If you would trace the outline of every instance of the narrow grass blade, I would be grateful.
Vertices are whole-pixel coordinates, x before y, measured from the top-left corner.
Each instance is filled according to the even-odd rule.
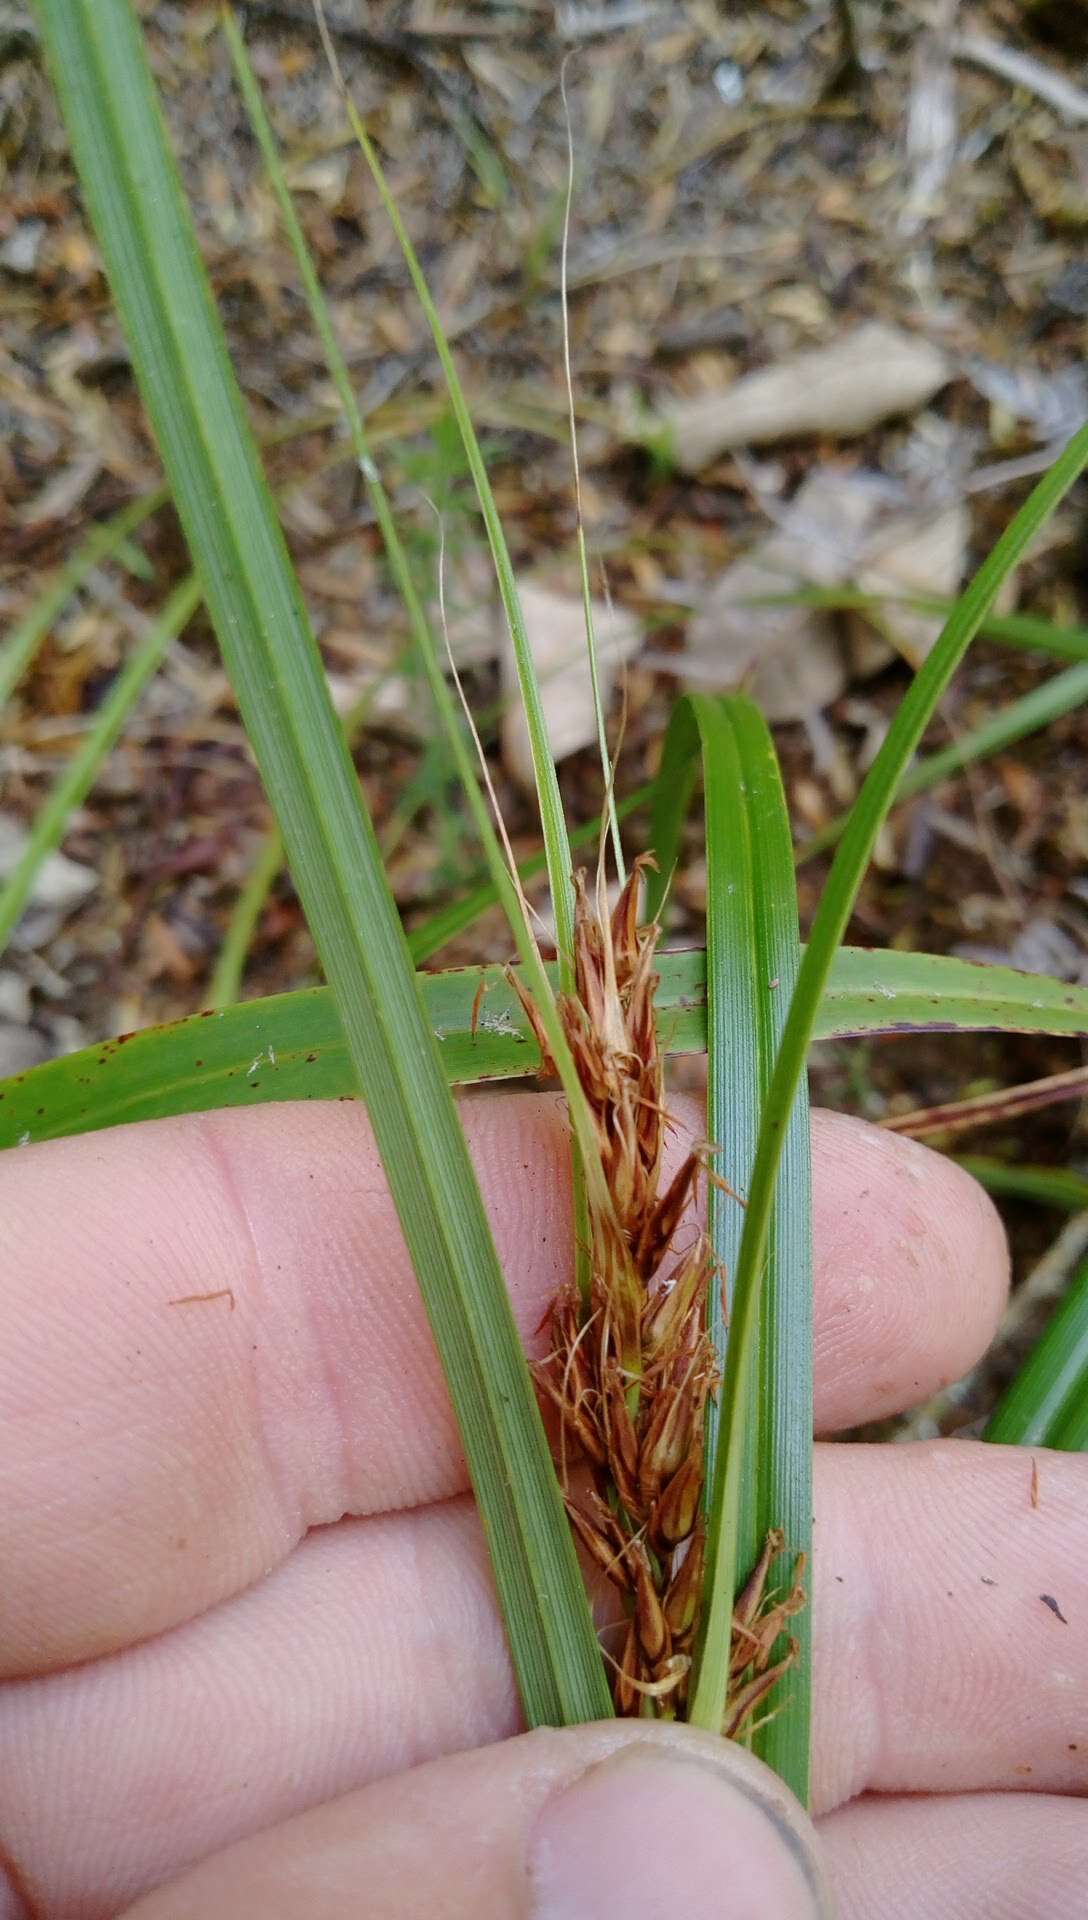
[[[806,606],[819,610],[848,612],[854,611],[879,613],[883,607],[895,606],[945,619],[951,614],[956,603],[945,597],[928,595],[878,594],[847,587],[809,587],[779,594],[747,596],[734,602],[739,607]],[[1019,650],[1046,653],[1052,657],[1080,661],[1088,660],[1088,628],[1063,628],[1043,617],[1017,613],[1002,615],[987,613],[979,628],[979,636]]]
[[[202,597],[199,583],[191,576],[176,589],[114,679],[90,727],[35,816],[25,848],[0,890],[0,951],[1,955],[29,900],[43,860],[60,844],[73,811],[83,802],[94,783],[102,763],[115,744],[134,706],[161,664],[169,646],[194,614]]]
[[[1088,1447],[1088,1425],[1084,1417],[1088,1404],[1088,1263],[1084,1263],[1073,1277],[1064,1298],[989,1421],[983,1436],[987,1441],[1018,1446],[1050,1446],[1078,1452]]]
[[[162,486],[132,502],[92,530],[70,558],[46,584],[32,606],[0,646],[0,708],[4,705],[17,682],[26,672],[61,611],[92,571],[122,551],[136,529],[168,502],[168,490]]]
[[[230,1005],[239,998],[247,954],[267,898],[284,865],[285,857],[282,836],[274,825],[265,836],[250,873],[236,901],[209,986],[208,1005],[217,1009]],[[366,687],[343,719],[344,734],[349,747],[353,746],[363,728],[381,689],[400,669],[407,656],[402,656]]]
[[[240,995],[247,956],[268,897],[285,863],[284,842],[278,829],[274,825],[266,834],[244,884],[236,899],[208,988],[207,1001],[210,1008],[220,1010],[235,1003]]]
[[[609,826],[617,875],[621,883],[627,878],[614,798],[614,780],[607,739],[605,714],[602,699],[584,521],[570,337],[568,281],[569,238],[575,178],[574,138],[566,82],[566,58],[560,68],[560,87],[566,126],[568,166],[560,255],[560,300],[564,365],[576,516],[576,534],[592,697]]]
[[[943,692],[1004,580],[1088,461],[1088,425],[1076,436],[1029,496],[961,598],[932,651],[906,693],[854,807],[829,874],[796,981],[763,1108],[734,1285],[733,1317],[722,1391],[722,1423],[715,1497],[721,1515],[707,1630],[715,1659],[697,1675],[692,1712],[706,1726],[720,1713],[723,1692],[714,1694],[723,1669],[721,1656],[738,1581],[736,1526],[752,1383],[748,1357],[752,1323],[757,1319],[779,1173],[824,989],[874,843],[907,766]]]
[[[1067,1212],[1088,1211],[1088,1177],[1059,1167],[1025,1165],[980,1155],[955,1155],[956,1162],[982,1185],[994,1197],[1029,1201]]]
[[[0,1148],[138,1120],[275,1100],[348,1097],[357,1090],[354,1069],[329,990],[309,989],[253,1001],[103,1042],[0,1082]],[[820,1039],[938,1030],[994,1030],[1088,1036],[1088,989],[938,956],[873,954],[866,950],[844,948],[836,955],[813,1035]],[[427,1026],[438,1037],[441,1066],[450,1084],[464,1086],[537,1075],[539,1054],[502,966],[464,968],[418,976]],[[661,1046],[670,1054],[705,1053],[707,1046],[706,962],[702,951],[659,952],[658,1030]],[[881,977],[882,962],[895,962],[888,986]]]
[[[767,725],[749,701],[695,695],[679,702],[669,723],[657,785],[651,835],[662,877],[672,871],[695,770],[703,769],[707,871],[707,968],[708,1134],[722,1149],[717,1169],[744,1194],[756,1152],[760,1115],[800,958],[791,838],[778,764]],[[741,1440],[746,1456],[743,1511],[726,1509],[719,1492],[727,1402],[710,1405],[707,1462],[708,1511],[706,1613],[688,1718],[713,1730],[721,1727],[732,1644],[732,1588],[725,1607],[715,1604],[722,1530],[733,1528],[732,1557],[747,1576],[770,1529],[783,1529],[788,1553],[772,1570],[771,1585],[784,1577],[796,1553],[811,1554],[812,1348],[810,1161],[807,1100],[795,1103],[776,1186],[758,1314],[740,1323],[731,1298],[728,1327],[720,1292],[713,1297],[710,1326],[722,1363],[743,1342],[736,1362],[748,1384],[749,1423]],[[811,1635],[808,1608],[794,1623],[799,1652],[774,1713],[754,1735],[755,1748],[805,1801],[808,1787]],[[736,1270],[744,1214],[735,1200],[711,1186],[708,1197],[709,1231],[728,1284]]]
[[[387,495],[372,457],[352,384],[286,182],[275,143],[240,32],[228,8],[221,17],[237,76],[285,223],[307,299],[345,415],[352,442],[381,531],[390,567],[402,598],[439,717],[487,859],[492,882],[503,905],[567,1098],[570,1124],[577,1147],[573,1155],[575,1236],[580,1271],[584,1261],[585,1235],[583,1228],[586,1181],[604,1189],[593,1125],[554,1003],[554,996],[480,789],[460,718],[446,683]],[[539,802],[558,937],[560,979],[568,983],[571,947],[564,941],[560,913],[571,897],[570,853],[554,769],[544,741],[546,771],[533,748]],[[488,510],[473,461],[473,451],[486,485],[486,476],[463,394],[451,388],[451,401],[489,529]],[[528,684],[522,679],[523,698],[540,703],[531,653],[526,649]],[[491,513],[504,554],[504,537],[488,487]],[[429,312],[448,360],[449,354],[433,305]],[[549,823],[550,797],[558,808],[558,826]],[[326,45],[343,91],[331,44]],[[444,588],[439,560],[439,593]],[[556,875],[565,875],[556,893]],[[349,112],[357,118],[345,92]]]
[[[527,1718],[532,1722],[593,1718],[607,1712],[609,1693],[543,1430],[469,1155],[423,1010],[395,909],[229,361],[171,156],[139,29],[128,0],[37,0],[43,36],[83,185],[174,496],[265,786],[274,804],[296,885],[331,987],[450,1387],[484,1524]]]
[[[463,388],[429,285],[391,192],[375,148],[345,84],[319,1],[317,11],[327,58],[338,83],[348,119],[386,211],[433,338],[479,502],[513,646],[528,729],[556,928],[562,984],[567,991],[573,981],[573,895],[570,854],[563,809],[532,655],[507,542]]]
[[[1082,1346],[1082,1368],[1079,1378],[1073,1387],[1059,1417],[1050,1431],[1047,1444],[1056,1450],[1075,1453],[1088,1452],[1088,1356]]]
[[[1014,701],[937,752],[916,763],[905,772],[896,795],[897,801],[930,789],[965,766],[1002,751],[1019,740],[1047,726],[1088,700],[1088,662],[1072,667]],[[845,830],[849,814],[835,818],[798,849],[798,865],[837,843]]]

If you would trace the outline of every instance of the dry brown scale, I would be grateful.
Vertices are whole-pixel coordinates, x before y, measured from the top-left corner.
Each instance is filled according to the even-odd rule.
[[[559,1413],[561,1474],[570,1521],[583,1547],[623,1596],[627,1623],[613,1681],[617,1710],[623,1714],[682,1714],[697,1629],[704,1559],[702,1507],[706,1406],[718,1383],[715,1351],[706,1331],[708,1291],[719,1279],[709,1240],[699,1231],[664,1279],[662,1268],[704,1161],[692,1151],[661,1193],[660,1184],[667,1116],[654,1015],[656,926],[638,924],[639,883],[646,856],[636,864],[610,917],[591,900],[584,874],[575,876],[575,992],[558,998],[562,1023],[596,1127],[608,1204],[589,1204],[589,1291],[585,1301],[573,1279],[558,1293],[550,1314],[551,1351],[536,1373],[541,1392]],[[766,1590],[768,1568],[784,1541],[772,1533],[735,1609],[731,1684],[723,1731],[739,1733],[795,1656],[792,1649],[774,1664],[770,1656],[786,1622],[804,1603],[798,1564],[791,1593],[776,1603]],[[569,1477],[575,1457],[587,1462],[592,1484],[575,1497]],[[549,1072],[552,1065],[533,1004],[521,993]]]

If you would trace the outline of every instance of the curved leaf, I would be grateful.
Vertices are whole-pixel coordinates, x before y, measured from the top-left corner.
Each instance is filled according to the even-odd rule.
[[[100,1043],[0,1082],[0,1149],[185,1112],[292,1099],[352,1098],[356,1084],[330,992],[320,987],[254,1000]],[[813,1037],[826,1039],[938,1029],[1088,1035],[1088,988],[946,957],[845,948],[836,955]],[[465,968],[418,976],[424,1007],[448,1082],[460,1086],[535,1075],[539,1057],[503,968]],[[661,982],[657,1002],[662,1043],[671,1054],[706,1051],[706,962],[701,950],[659,954]]]

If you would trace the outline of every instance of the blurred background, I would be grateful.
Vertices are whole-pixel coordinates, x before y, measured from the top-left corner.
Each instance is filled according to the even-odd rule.
[[[748,687],[773,721],[800,852],[848,806],[941,614],[1061,444],[1088,414],[1088,6],[1081,0],[711,2],[707,0],[509,0],[509,4],[329,2],[331,32],[454,341],[518,570],[572,824],[597,815],[602,791],[582,645],[559,286],[570,127],[575,159],[568,270],[571,355],[589,549],[622,799],[652,779],[671,703],[680,689]],[[211,4],[140,8],[205,255],[337,697],[345,714],[370,690],[355,755],[407,926],[416,926],[479,879],[479,858],[428,702]],[[117,1032],[200,1009],[270,820],[209,630],[200,615],[173,645],[38,884],[0,966],[0,1075]],[[949,952],[1088,981],[1088,685],[1088,548],[1083,485],[1050,525],[946,700],[925,751],[945,756],[893,814],[851,928],[855,943]],[[539,846],[508,660],[471,490],[428,338],[391,231],[348,134],[307,0],[253,0],[239,15],[422,591],[436,602],[441,518],[449,630],[517,850]],[[27,9],[0,1],[0,623],[7,634],[33,612],[95,523],[155,491],[159,473]],[[28,824],[186,561],[172,513],[158,510],[49,614],[42,646],[0,713],[0,877],[16,860]],[[820,1048],[814,1059],[815,1096],[876,1120],[1075,1066],[1068,1042],[945,1035]],[[239,991],[262,995],[315,981],[315,958],[288,878],[281,874],[256,917]],[[955,1139],[961,1148],[1088,1171],[1082,1108],[1069,1100]],[[671,944],[701,941],[706,869],[694,818],[667,925]],[[507,957],[509,939],[492,911],[434,956],[433,965]],[[1022,1272],[1054,1241],[1055,1214],[1013,1205],[1009,1215]],[[803,921],[818,899],[826,853],[798,867]],[[625,828],[632,850],[645,844],[637,808]]]

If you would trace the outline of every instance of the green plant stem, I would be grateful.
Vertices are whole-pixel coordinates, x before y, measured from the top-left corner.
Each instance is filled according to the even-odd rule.
[[[617,877],[621,885],[627,878],[614,796],[614,776],[608,745],[600,678],[583,509],[570,339],[568,277],[568,252],[575,174],[573,130],[567,93],[564,63],[560,70],[560,86],[566,125],[568,167],[560,255],[560,303],[562,322],[563,355],[576,514],[576,536],[592,699],[608,820]]]
[[[239,997],[248,953],[268,897],[284,865],[284,843],[278,828],[272,827],[265,836],[245,882],[237,897],[209,984],[207,1002],[210,1008],[220,1010],[235,1003]]]

